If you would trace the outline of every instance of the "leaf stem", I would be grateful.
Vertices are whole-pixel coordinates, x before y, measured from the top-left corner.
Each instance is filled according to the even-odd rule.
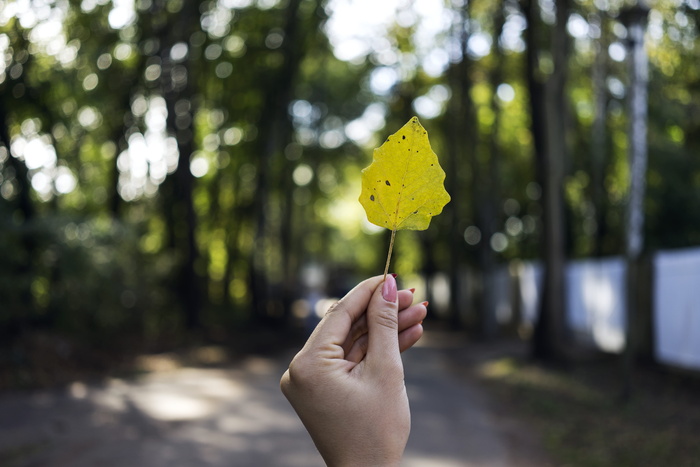
[[[383,280],[386,280],[386,278],[388,271],[392,254],[394,243],[396,233],[396,229],[392,229],[391,236],[390,244],[385,267]]]

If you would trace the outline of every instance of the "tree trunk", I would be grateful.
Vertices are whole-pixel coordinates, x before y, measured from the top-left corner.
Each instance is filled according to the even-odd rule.
[[[591,24],[597,26],[600,31],[600,37],[596,44],[596,56],[592,70],[592,80],[594,100],[594,117],[591,135],[591,170],[592,200],[594,208],[595,229],[594,242],[592,250],[594,255],[599,257],[603,254],[604,248],[603,244],[606,233],[606,220],[604,179],[606,155],[606,123],[608,96],[605,80],[607,74],[608,38],[607,30],[602,19],[603,12],[595,12],[590,19]]]
[[[566,110],[564,90],[566,78],[568,43],[566,29],[568,17],[568,0],[557,0],[556,24],[552,30],[551,47],[554,69],[545,86],[538,75],[538,64],[536,38],[538,10],[533,1],[525,1],[525,13],[528,23],[526,32],[528,81],[532,114],[532,129],[536,152],[538,175],[542,190],[543,218],[543,233],[544,281],[540,311],[533,338],[533,355],[537,358],[548,360],[563,358],[563,343],[565,328],[565,295],[564,284],[565,260],[563,186],[564,164],[566,156],[565,118]]]
[[[31,316],[35,308],[35,302],[30,287],[35,273],[33,265],[37,247],[35,239],[29,226],[35,218],[35,210],[30,197],[30,183],[28,177],[28,171],[25,164],[10,154],[10,138],[8,128],[8,118],[4,100],[0,100],[0,145],[4,146],[8,154],[6,164],[14,170],[14,174],[18,187],[18,193],[16,199],[16,205],[21,215],[22,228],[19,229],[20,235],[20,244],[23,250],[24,260],[16,268],[17,277],[22,278],[27,287],[23,287],[19,295],[23,308],[14,310],[12,317],[7,324],[7,335],[13,335],[29,326]],[[0,202],[5,203],[4,199],[0,196]],[[9,213],[13,211],[10,205]]]
[[[546,140],[547,136],[544,98],[545,90],[544,81],[539,72],[537,33],[541,27],[539,20],[539,11],[536,0],[523,0],[522,7],[527,23],[527,27],[524,32],[526,44],[526,70],[531,120],[531,130],[533,141],[537,181],[544,192],[546,180]],[[548,338],[551,319],[550,314],[544,306],[544,299],[541,300],[532,341],[532,354],[537,358],[548,358],[553,352]],[[545,258],[546,242],[543,238],[540,244],[542,258]],[[545,269],[549,266],[545,263]]]
[[[488,284],[495,265],[495,255],[490,246],[490,238],[493,233],[495,211],[490,189],[492,180],[488,179],[489,169],[482,168],[482,162],[478,156],[479,133],[475,107],[471,95],[473,84],[471,73],[472,63],[468,54],[468,43],[471,36],[471,31],[469,27],[471,2],[467,2],[461,14],[459,38],[461,54],[461,60],[457,67],[456,85],[459,90],[459,101],[460,115],[457,120],[462,122],[457,128],[455,137],[462,149],[464,157],[468,163],[471,170],[471,191],[475,221],[481,232],[482,236],[477,253],[477,262],[482,278],[483,288],[481,296],[476,305],[476,331],[479,336],[487,338],[495,335],[496,325],[495,317],[489,298],[490,288]]]
[[[460,220],[462,216],[463,196],[461,188],[463,181],[460,173],[461,157],[464,150],[464,142],[460,136],[466,123],[461,120],[462,114],[460,106],[461,100],[457,95],[460,88],[460,77],[457,73],[458,67],[451,67],[448,71],[448,77],[452,93],[452,98],[449,105],[447,123],[445,131],[447,143],[446,147],[448,154],[448,175],[445,181],[446,188],[451,196],[451,201],[447,207],[450,218],[450,227],[448,243],[451,254],[449,267],[450,287],[450,320],[453,327],[461,326],[461,308],[463,304],[460,275],[461,260],[464,242],[460,229]]]
[[[170,221],[169,230],[172,236],[171,241],[177,250],[180,261],[175,285],[179,300],[183,307],[185,324],[188,329],[194,329],[200,326],[200,307],[201,295],[198,277],[195,270],[198,254],[195,235],[197,221],[193,201],[194,180],[190,168],[190,159],[194,149],[193,122],[195,113],[193,57],[183,64],[174,63],[170,57],[170,49],[178,42],[187,42],[192,33],[199,28],[199,2],[185,2],[176,19],[166,33],[165,43],[161,55],[163,69],[161,81],[163,94],[168,112],[166,123],[169,132],[175,135],[177,141],[179,154],[178,165],[172,177],[171,191],[172,203],[168,208],[171,212],[165,217]],[[187,106],[176,104],[187,101]],[[181,123],[188,122],[187,126]]]
[[[647,155],[648,60],[644,44],[644,37],[649,7],[642,1],[638,1],[636,5],[623,13],[622,17],[628,28],[628,48],[630,81],[629,100],[630,123],[629,134],[629,161],[631,176],[631,182],[627,208],[626,227],[627,295],[627,316],[626,343],[623,360],[625,378],[623,392],[624,397],[629,397],[632,389],[632,376],[638,341],[639,311],[638,296],[636,285],[640,282],[638,273],[644,242],[644,202]]]
[[[482,337],[490,338],[494,337],[498,330],[496,303],[496,283],[497,259],[494,251],[490,243],[491,238],[496,231],[496,226],[499,221],[499,210],[502,200],[500,181],[500,149],[498,140],[500,120],[500,112],[498,106],[497,96],[494,89],[491,101],[491,107],[495,116],[489,137],[489,145],[488,162],[485,168],[485,176],[479,184],[482,188],[481,204],[483,231],[484,235],[481,243],[483,260],[482,268],[484,276],[484,314],[486,318],[482,324]],[[494,30],[493,37],[495,66],[491,73],[490,81],[494,87],[502,82],[502,71],[503,55],[498,43],[505,21],[503,2],[500,2],[494,21]]]
[[[259,133],[257,139],[258,143],[257,188],[253,205],[256,222],[255,244],[251,252],[250,265],[250,288],[252,296],[253,317],[261,321],[267,321],[273,304],[271,300],[272,294],[270,288],[266,258],[267,250],[274,240],[272,233],[275,229],[269,225],[269,191],[278,181],[272,179],[271,165],[275,156],[282,153],[285,142],[284,138],[288,135],[290,122],[287,113],[288,104],[291,99],[293,87],[302,55],[301,43],[298,39],[298,17],[301,0],[290,0],[286,10],[286,23],[284,29],[284,39],[280,51],[284,57],[284,61],[280,69],[270,81],[265,103],[258,123]]]

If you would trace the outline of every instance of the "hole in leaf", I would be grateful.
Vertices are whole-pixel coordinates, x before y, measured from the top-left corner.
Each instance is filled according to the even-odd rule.
[[[387,180],[385,182],[387,186],[391,186],[390,182]]]

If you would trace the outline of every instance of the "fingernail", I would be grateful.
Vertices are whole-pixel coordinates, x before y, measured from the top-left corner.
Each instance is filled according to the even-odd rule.
[[[393,273],[389,274],[395,278],[397,278],[397,274],[395,273]]]
[[[385,280],[383,284],[382,291],[382,295],[385,300],[392,303],[396,302],[397,298],[397,286],[396,281],[393,275],[388,275]]]
[[[409,291],[413,294],[414,294],[416,289],[414,288],[410,288]]]
[[[422,301],[422,305],[426,307],[426,309],[429,303],[428,301],[424,301],[423,303]]]

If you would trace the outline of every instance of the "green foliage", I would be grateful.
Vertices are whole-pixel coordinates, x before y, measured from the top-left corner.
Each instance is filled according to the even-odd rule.
[[[160,337],[149,328],[150,322],[167,320],[163,313],[172,303],[164,294],[159,282],[166,281],[171,264],[164,263],[165,258],[156,259],[140,251],[138,226],[124,224],[104,216],[88,220],[68,216],[47,215],[30,223],[5,225],[0,236],[0,247],[9,254],[0,271],[1,292],[4,301],[0,318],[2,328],[11,333],[32,328],[49,329],[76,338],[85,339],[94,345],[111,343],[128,332],[135,332],[151,338]],[[29,247],[34,253],[30,258],[26,252]]]
[[[455,267],[539,256],[542,229],[541,180],[537,180],[522,26],[523,14],[514,2],[455,2],[447,8],[454,24],[425,39],[421,15],[392,17],[381,36],[368,44],[367,54],[345,62],[336,56],[328,38],[330,3],[322,1],[244,2],[228,9],[223,1],[136,1],[132,19],[115,14],[112,2],[49,2],[50,15],[32,18],[14,2],[0,1],[0,324],[14,331],[42,326],[87,338],[133,333],[152,339],[190,327],[215,328],[252,319],[287,321],[291,303],[306,291],[301,270],[321,263],[331,284],[378,271],[387,240],[362,221],[359,173],[380,136],[418,112],[447,173],[446,186],[454,198],[428,232],[399,239],[397,249],[406,251],[396,265],[399,273],[429,275],[454,261]],[[565,197],[568,220],[568,255],[615,254],[623,251],[624,207],[628,189],[626,89],[627,64],[612,52],[624,46],[624,29],[617,17],[621,2],[610,2],[608,11],[599,11],[591,0],[571,5],[571,44],[564,97],[568,106]],[[698,14],[692,3],[656,2],[649,21],[650,93],[647,246],[653,248],[689,246],[700,242],[698,82]],[[554,19],[538,9],[540,19],[533,24],[538,77],[545,80],[553,70],[548,43]],[[603,58],[603,87],[597,88],[593,76],[598,56]],[[43,20],[60,17],[61,34],[52,35]],[[595,127],[596,116],[603,117],[602,129]],[[382,88],[381,76],[393,76]],[[588,32],[574,29],[585,22]]]

